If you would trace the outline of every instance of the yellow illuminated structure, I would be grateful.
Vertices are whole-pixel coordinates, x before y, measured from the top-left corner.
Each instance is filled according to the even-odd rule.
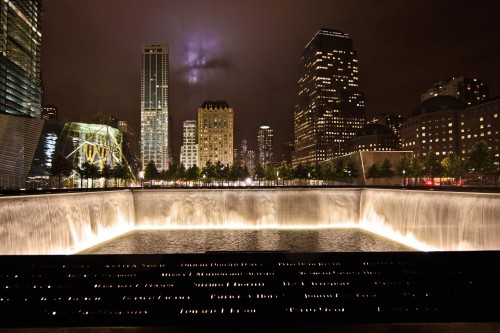
[[[198,156],[198,166],[202,168],[210,161],[215,164],[219,161],[224,165],[231,165],[233,162],[233,122],[234,116],[233,109],[229,107],[226,101],[220,100],[206,100],[198,111],[198,145],[199,149]]]

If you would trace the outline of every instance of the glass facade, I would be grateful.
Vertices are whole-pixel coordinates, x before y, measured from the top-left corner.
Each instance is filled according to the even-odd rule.
[[[269,163],[273,163],[274,159],[273,152],[273,131],[268,125],[264,125],[259,128],[257,137],[258,145],[259,158],[259,162],[263,167]]]
[[[300,60],[298,85],[299,89],[299,100],[294,113],[294,136],[295,150],[293,156],[293,164],[304,163],[314,163],[345,154],[345,142],[352,138],[365,124],[364,113],[365,115],[364,97],[358,88],[358,73],[357,54],[353,47],[352,39],[346,34],[338,30],[326,29],[321,29],[307,45]]]
[[[168,45],[161,45],[151,44],[142,46],[141,85],[141,146],[142,166],[144,167],[150,161],[154,161],[158,170],[168,170],[170,162],[169,118],[168,97],[169,93],[168,84],[169,64]]]
[[[181,152],[180,159],[181,163],[187,168],[193,167],[198,164],[198,155],[197,132],[197,120],[186,120],[183,124],[183,144],[181,147]]]
[[[42,37],[41,30],[41,23],[42,9],[41,0],[5,0],[0,3],[0,112],[16,115],[23,115],[40,118],[41,110],[41,41]]]

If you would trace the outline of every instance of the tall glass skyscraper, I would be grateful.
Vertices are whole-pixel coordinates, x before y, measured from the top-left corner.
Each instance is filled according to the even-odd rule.
[[[269,126],[265,125],[261,125],[258,131],[257,138],[258,145],[259,163],[263,166],[274,162],[273,151],[273,130]]]
[[[15,115],[22,115],[40,118],[41,110],[41,43],[42,37],[41,30],[42,8],[41,0],[1,0],[0,5],[0,112]]]
[[[345,154],[346,150],[345,143],[353,137],[365,124],[364,95],[358,90],[358,65],[357,54],[353,47],[353,41],[347,34],[337,30],[323,29],[319,30],[313,38],[307,45],[300,59],[298,84],[299,88],[298,101],[294,114],[294,137],[295,149],[292,160],[293,165],[308,163],[314,164],[321,161]]]
[[[183,143],[181,147],[180,161],[183,166],[187,169],[198,165],[198,156],[197,131],[198,127],[197,124],[197,120],[186,120],[183,124]]]
[[[169,117],[168,99],[169,93],[168,81],[169,67],[168,45],[162,44],[149,44],[142,46],[141,85],[141,145],[142,165],[143,169],[150,161],[154,162],[158,170],[168,170],[170,162]]]

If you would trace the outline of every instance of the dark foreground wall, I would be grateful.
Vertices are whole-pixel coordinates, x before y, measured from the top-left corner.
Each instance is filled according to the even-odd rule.
[[[166,255],[86,255],[64,256],[0,256],[0,331],[35,332],[46,331],[75,332],[117,332],[122,331],[147,332],[390,332],[498,332],[500,328],[500,252],[485,252],[329,253],[221,253]]]

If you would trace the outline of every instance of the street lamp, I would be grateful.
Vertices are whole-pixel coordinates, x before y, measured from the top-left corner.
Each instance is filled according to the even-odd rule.
[[[277,181],[276,186],[279,186],[279,171],[276,172],[277,177]]]
[[[405,172],[407,172],[403,169],[402,171],[403,175],[403,187],[405,187],[406,183]]]
[[[349,179],[349,186],[351,186],[351,170],[348,171]]]

